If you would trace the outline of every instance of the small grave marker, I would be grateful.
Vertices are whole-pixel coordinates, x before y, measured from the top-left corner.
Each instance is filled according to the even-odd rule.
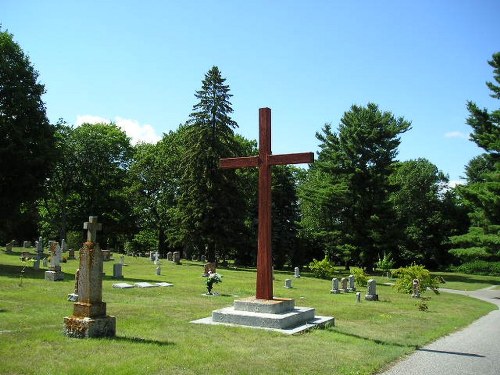
[[[339,282],[338,278],[332,278],[332,288],[330,292],[333,294],[340,294],[341,292],[339,288]]]
[[[294,277],[296,278],[300,278],[300,271],[299,267],[295,267],[294,270]]]

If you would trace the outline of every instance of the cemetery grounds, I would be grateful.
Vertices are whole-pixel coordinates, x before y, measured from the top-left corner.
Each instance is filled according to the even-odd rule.
[[[45,267],[35,271],[30,263],[20,262],[21,248],[13,248],[14,254],[0,253],[0,374],[204,374],[210,372],[223,374],[372,374],[387,368],[391,362],[440,337],[463,327],[496,308],[493,304],[454,294],[426,292],[428,311],[419,311],[415,299],[395,292],[386,277],[376,276],[379,301],[355,303],[355,293],[330,295],[331,281],[313,278],[301,271],[301,278],[293,278],[293,272],[275,272],[274,296],[294,298],[297,306],[315,307],[317,315],[334,316],[337,322],[334,327],[313,330],[303,334],[290,336],[274,332],[247,328],[194,324],[190,321],[210,316],[213,310],[232,305],[234,299],[255,295],[255,269],[219,268],[218,272],[223,275],[223,282],[215,285],[216,296],[206,296],[202,263],[183,260],[181,265],[161,259],[161,275],[156,275],[156,267],[149,258],[126,257],[122,280],[112,280],[113,264],[119,262],[119,255],[115,253],[115,261],[104,262],[103,301],[107,303],[107,312],[118,320],[116,338],[104,339],[76,339],[63,336],[63,317],[72,315],[73,305],[65,299],[74,290],[74,275],[78,265],[78,258],[61,264],[65,277],[64,281],[51,282],[44,279]],[[500,284],[500,278],[440,273],[447,282],[442,287],[454,289],[473,290]],[[111,286],[118,282],[145,282],[172,282],[173,287],[117,289]],[[285,279],[292,279],[293,289],[284,289]],[[348,274],[339,269],[337,277],[344,277]],[[367,288],[357,286],[363,297]]]

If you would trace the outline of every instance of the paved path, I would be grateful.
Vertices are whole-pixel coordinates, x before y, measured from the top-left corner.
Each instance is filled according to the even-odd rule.
[[[463,374],[478,375],[500,375],[500,310],[497,309],[476,321],[464,329],[444,337],[424,347],[397,363],[381,375],[459,375]],[[476,291],[466,292],[440,288],[440,291],[467,295],[473,297],[493,303],[500,307],[500,290],[496,290],[493,287]]]

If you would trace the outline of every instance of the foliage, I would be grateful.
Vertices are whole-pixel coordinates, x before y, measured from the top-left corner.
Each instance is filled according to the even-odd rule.
[[[468,262],[464,263],[457,267],[455,267],[455,271],[464,273],[469,274],[479,275],[483,275],[500,276],[500,262],[490,262],[483,260],[475,260]]]
[[[194,254],[206,253],[208,261],[215,261],[216,255],[224,259],[244,237],[245,229],[243,224],[246,210],[245,201],[239,190],[239,180],[234,170],[222,170],[218,167],[220,158],[237,156],[238,146],[232,129],[238,126],[230,116],[233,111],[231,106],[229,88],[217,67],[213,66],[207,73],[202,83],[202,87],[194,96],[200,101],[193,106],[193,110],[187,123],[183,139],[183,172],[180,179],[180,193],[177,218],[181,243]]]
[[[454,248],[450,251],[462,261],[468,262],[474,259],[481,260],[500,260],[500,242],[499,238],[500,232],[500,109],[489,111],[485,109],[481,109],[474,103],[469,101],[467,105],[469,116],[466,123],[472,127],[471,139],[480,147],[484,149],[485,153],[471,160],[466,169],[468,181],[466,185],[457,187],[457,192],[462,198],[466,206],[469,210],[470,226],[467,233],[450,237]],[[495,84],[487,81],[487,85],[491,92],[490,96],[500,100],[500,72],[500,52],[496,52],[489,63],[493,68]]]
[[[376,104],[370,103],[365,107],[353,105],[349,112],[344,113],[338,128],[338,133],[332,131],[329,123],[316,136],[320,142],[320,150],[317,162],[312,165],[310,174],[301,188],[300,198],[303,202],[303,226],[312,228],[308,231],[319,233],[325,241],[324,245],[327,253],[340,246],[349,245],[351,261],[360,264],[368,270],[373,268],[377,255],[385,249],[394,247],[393,213],[388,199],[391,188],[389,181],[400,140],[399,135],[410,129],[410,123],[402,118],[396,118],[389,112],[381,112]]]
[[[398,230],[396,234],[398,250],[394,253],[397,264],[408,264],[413,261],[434,267],[449,263],[445,246],[448,238],[457,224],[449,203],[452,198],[451,193],[448,193],[448,179],[436,166],[427,160],[422,158],[398,163],[390,177],[390,181],[393,186],[393,190],[390,196],[390,201],[395,213]]]
[[[315,278],[326,279],[330,279],[333,277],[335,270],[334,266],[329,260],[326,256],[323,260],[319,261],[315,259],[310,263],[309,264],[309,268],[313,274]]]
[[[81,231],[68,231],[66,234],[66,242],[68,246],[68,250],[69,249],[79,250],[82,246],[84,239]]]
[[[395,263],[392,259],[390,255],[384,252],[384,255],[382,259],[380,259],[380,255],[378,261],[376,264],[377,268],[380,269],[388,274],[391,270],[394,267]]]
[[[31,64],[29,57],[25,55],[21,48],[13,39],[13,35],[6,31],[2,31],[0,25],[0,176],[0,205],[2,211],[10,214],[0,216],[0,241],[4,242],[18,234],[24,217],[23,205],[28,205],[35,201],[42,193],[42,184],[50,172],[55,156],[54,147],[54,130],[47,120],[45,105],[42,100],[42,96],[45,92],[44,85],[38,82],[38,73]]]
[[[51,228],[50,232],[63,238],[67,230],[77,230],[81,229],[82,222],[91,215],[98,216],[103,225],[100,242],[102,246],[110,247],[116,244],[117,235],[130,232],[130,212],[129,201],[124,189],[126,184],[126,172],[129,166],[132,155],[130,140],[125,133],[115,124],[84,124],[74,129],[61,122],[57,126],[57,147],[60,157],[57,162],[52,175],[45,181],[45,195],[39,202],[39,211],[41,218],[41,224]]]
[[[351,267],[350,270],[351,274],[354,275],[356,283],[357,284],[360,286],[365,287],[367,286],[368,278],[363,269],[358,267]]]
[[[414,264],[407,267],[402,267],[398,269],[393,272],[393,276],[398,277],[393,287],[400,293],[411,294],[413,289],[413,280],[418,279],[420,283],[420,294],[424,293],[429,287],[434,293],[439,294],[438,290],[440,281],[438,277],[432,277],[430,273],[424,266]]]

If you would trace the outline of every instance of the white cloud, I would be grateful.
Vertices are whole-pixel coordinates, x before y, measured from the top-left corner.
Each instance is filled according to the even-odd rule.
[[[468,139],[468,135],[463,133],[464,132],[456,131],[453,131],[445,133],[445,138],[455,138]]]
[[[136,120],[123,118],[117,115],[114,119],[114,123],[124,131],[131,139],[131,143],[135,145],[140,142],[151,143],[157,143],[161,138],[150,124],[141,124]],[[78,115],[75,126],[79,126],[84,123],[94,124],[99,123],[105,123],[109,124],[113,121],[99,116],[89,115]]]
[[[465,181],[463,180],[451,180],[448,182],[448,186],[451,188],[453,188],[457,186],[458,185],[464,185],[465,183]]]

